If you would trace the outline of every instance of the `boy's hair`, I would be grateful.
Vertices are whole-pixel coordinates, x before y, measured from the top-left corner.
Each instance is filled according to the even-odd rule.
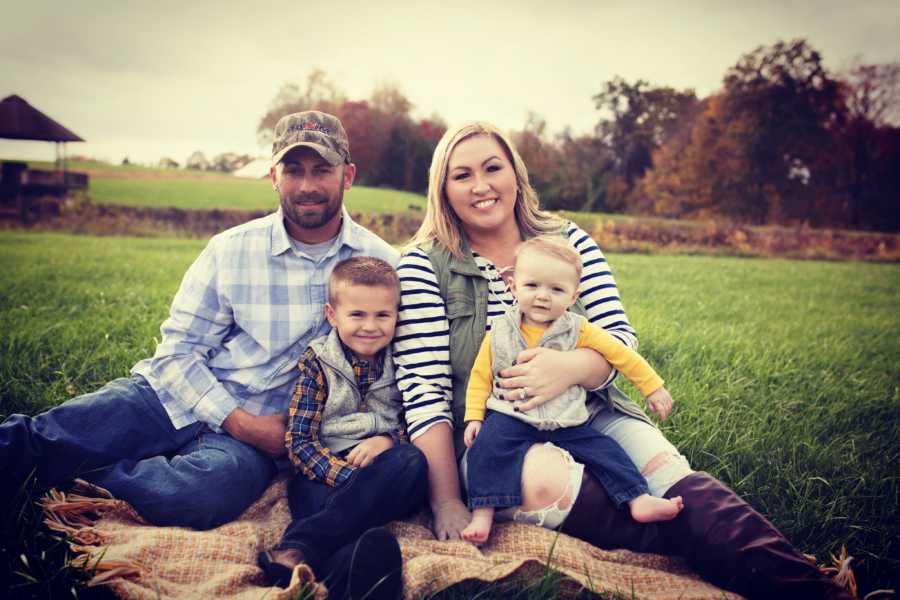
[[[397,292],[399,302],[400,285],[398,276],[394,268],[387,262],[380,258],[369,256],[356,256],[342,261],[337,264],[331,274],[329,282],[328,302],[333,306],[337,304],[337,289],[342,284],[350,284],[370,286],[379,286],[391,289]]]
[[[559,235],[549,234],[544,234],[529,239],[520,244],[515,253],[516,262],[523,252],[530,251],[538,252],[552,256],[572,265],[576,273],[576,286],[580,282],[582,273],[583,266],[580,254],[568,239]]]

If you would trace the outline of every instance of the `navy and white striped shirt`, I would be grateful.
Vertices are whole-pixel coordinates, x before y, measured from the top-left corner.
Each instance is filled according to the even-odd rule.
[[[146,378],[157,394],[176,430],[200,420],[219,432],[222,421],[238,406],[256,416],[287,412],[299,360],[310,341],[328,333],[331,329],[324,316],[328,279],[338,261],[357,255],[376,256],[396,265],[399,252],[378,237],[353,221],[344,209],[342,227],[332,247],[321,257],[313,257],[293,247],[279,211],[215,235],[186,273],[171,306],[169,318],[161,325],[162,338],[152,359],[142,360],[131,371]]]
[[[437,423],[448,422],[453,426],[451,408],[452,395],[449,338],[449,328],[444,303],[431,262],[421,249],[412,249],[402,256],[397,268],[401,285],[401,306],[393,346],[398,386],[403,395],[405,416],[410,439],[414,439]],[[578,290],[590,322],[602,327],[624,344],[637,350],[637,337],[626,316],[614,280],[602,251],[588,234],[571,222],[567,229],[567,237],[579,252],[583,262],[583,272]],[[489,283],[488,315],[487,332],[493,319],[504,312],[504,304],[511,305],[516,301],[492,261],[473,253],[476,264]],[[614,371],[602,387],[610,384],[618,373]]]

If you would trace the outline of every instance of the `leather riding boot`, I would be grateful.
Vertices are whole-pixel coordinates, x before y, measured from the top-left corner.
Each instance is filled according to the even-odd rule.
[[[662,553],[662,547],[656,523],[644,524],[634,521],[628,511],[617,508],[597,479],[585,470],[580,491],[570,513],[562,526],[561,531],[604,549],[617,549],[622,548],[638,552],[647,552]]]
[[[749,598],[834,599],[850,600],[854,597],[811,563],[764,517],[729,488],[705,472],[695,472],[680,480],[663,495],[668,498],[682,496],[685,508],[671,521],[658,523],[664,553],[681,555],[705,579],[719,586],[736,592]]]

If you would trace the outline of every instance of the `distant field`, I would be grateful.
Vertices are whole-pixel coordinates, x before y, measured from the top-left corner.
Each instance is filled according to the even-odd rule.
[[[71,161],[69,170],[87,172],[90,176],[88,195],[95,203],[150,207],[172,207],[184,209],[221,209],[266,210],[276,208],[277,198],[268,179],[246,179],[220,173],[114,165],[93,161]],[[406,212],[413,208],[424,210],[425,200],[423,196],[409,192],[360,186],[355,186],[344,195],[349,210],[365,212]],[[52,163],[34,163],[35,168],[52,169]]]
[[[822,562],[844,544],[855,558],[853,566],[868,591],[893,584],[900,569],[900,470],[900,369],[900,265],[677,256],[609,255],[629,316],[641,335],[641,351],[662,374],[677,401],[676,414],[662,427],[695,467],[715,473],[773,520],[802,550],[817,554]],[[22,411],[32,413],[127,373],[133,363],[153,352],[168,305],[185,270],[205,243],[200,240],[146,239],[1,232],[0,237],[0,367],[0,403],[3,413]]]

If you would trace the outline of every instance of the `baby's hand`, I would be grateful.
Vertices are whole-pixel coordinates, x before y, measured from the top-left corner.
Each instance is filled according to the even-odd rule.
[[[651,412],[657,414],[661,420],[666,420],[670,413],[673,407],[674,401],[669,392],[663,386],[646,397],[646,401]]]
[[[482,421],[469,421],[466,426],[464,433],[464,442],[467,448],[471,448],[479,432],[482,425]]]
[[[348,454],[346,458],[347,462],[352,466],[362,468],[370,465],[379,454],[393,447],[394,443],[391,437],[386,435],[377,435],[365,440],[353,448]]]

